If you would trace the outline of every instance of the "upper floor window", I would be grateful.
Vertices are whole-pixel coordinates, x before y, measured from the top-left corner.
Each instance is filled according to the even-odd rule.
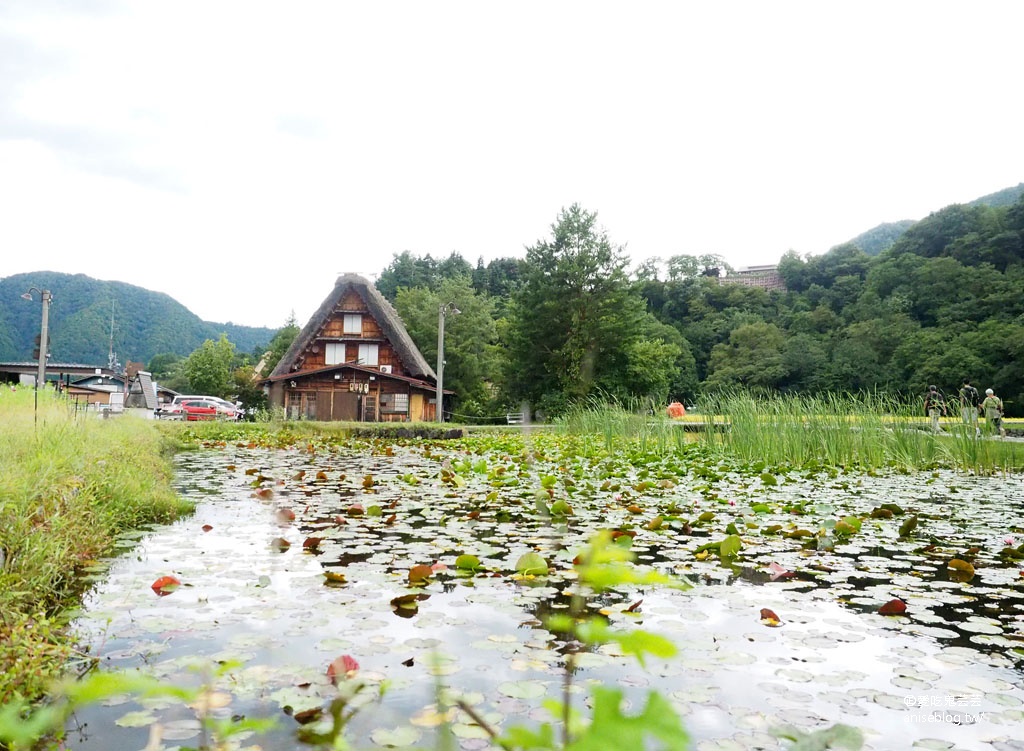
[[[344,314],[343,321],[343,334],[362,334],[362,315],[358,314]]]
[[[344,342],[328,342],[325,346],[325,365],[339,364],[345,362],[346,346]]]
[[[358,363],[362,365],[374,366],[378,365],[378,344],[359,344]]]

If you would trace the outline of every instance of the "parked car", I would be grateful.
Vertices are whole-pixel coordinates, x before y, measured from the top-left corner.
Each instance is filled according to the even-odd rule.
[[[238,420],[242,419],[244,413],[241,407],[218,397],[203,395],[179,395],[174,397],[173,401],[156,410],[155,415],[159,419],[181,420],[186,419],[203,419],[195,417],[190,417],[183,408],[187,404],[191,403],[195,406],[215,408],[216,413],[215,417],[222,419]],[[193,410],[192,415],[204,414]],[[197,405],[198,401],[203,403]]]
[[[156,409],[154,414],[157,419],[170,420],[183,420],[185,416],[180,403],[166,402],[159,405]]]
[[[180,403],[180,406],[184,419],[188,421],[207,420],[213,420],[221,417],[216,404],[205,400],[188,400]]]

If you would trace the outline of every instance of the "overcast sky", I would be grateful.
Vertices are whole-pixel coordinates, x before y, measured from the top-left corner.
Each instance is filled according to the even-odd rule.
[[[303,325],[344,271],[376,275],[401,251],[444,257],[454,250],[470,261],[524,255],[526,247],[545,237],[561,209],[575,202],[598,214],[600,224],[636,261],[679,254],[721,253],[733,266],[775,262],[787,250],[816,255],[883,222],[914,218],[1024,181],[1019,48],[1024,2],[976,2],[682,2],[341,2],[5,0],[0,4],[0,275],[49,270],[123,281],[168,294],[205,320],[279,328],[293,311]]]

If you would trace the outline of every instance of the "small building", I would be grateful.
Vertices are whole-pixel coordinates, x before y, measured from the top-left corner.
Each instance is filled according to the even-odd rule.
[[[412,340],[394,308],[367,279],[355,274],[344,274],[337,279],[334,288],[298,335],[292,345],[264,383],[270,406],[282,408],[287,419],[381,422],[432,421],[436,415],[436,376]]]
[[[734,284],[751,287],[757,287],[770,290],[786,291],[786,285],[776,265],[757,265],[737,269],[727,275],[717,277],[720,284]]]

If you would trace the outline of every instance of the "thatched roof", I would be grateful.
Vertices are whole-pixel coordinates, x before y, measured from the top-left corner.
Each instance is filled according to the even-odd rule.
[[[294,373],[300,366],[299,357],[316,339],[326,322],[332,317],[339,302],[350,289],[356,291],[365,303],[370,314],[378,323],[406,369],[412,376],[436,381],[436,375],[410,337],[397,312],[388,300],[365,278],[356,274],[345,274],[337,278],[334,288],[303,328],[271,374],[270,379]]]

